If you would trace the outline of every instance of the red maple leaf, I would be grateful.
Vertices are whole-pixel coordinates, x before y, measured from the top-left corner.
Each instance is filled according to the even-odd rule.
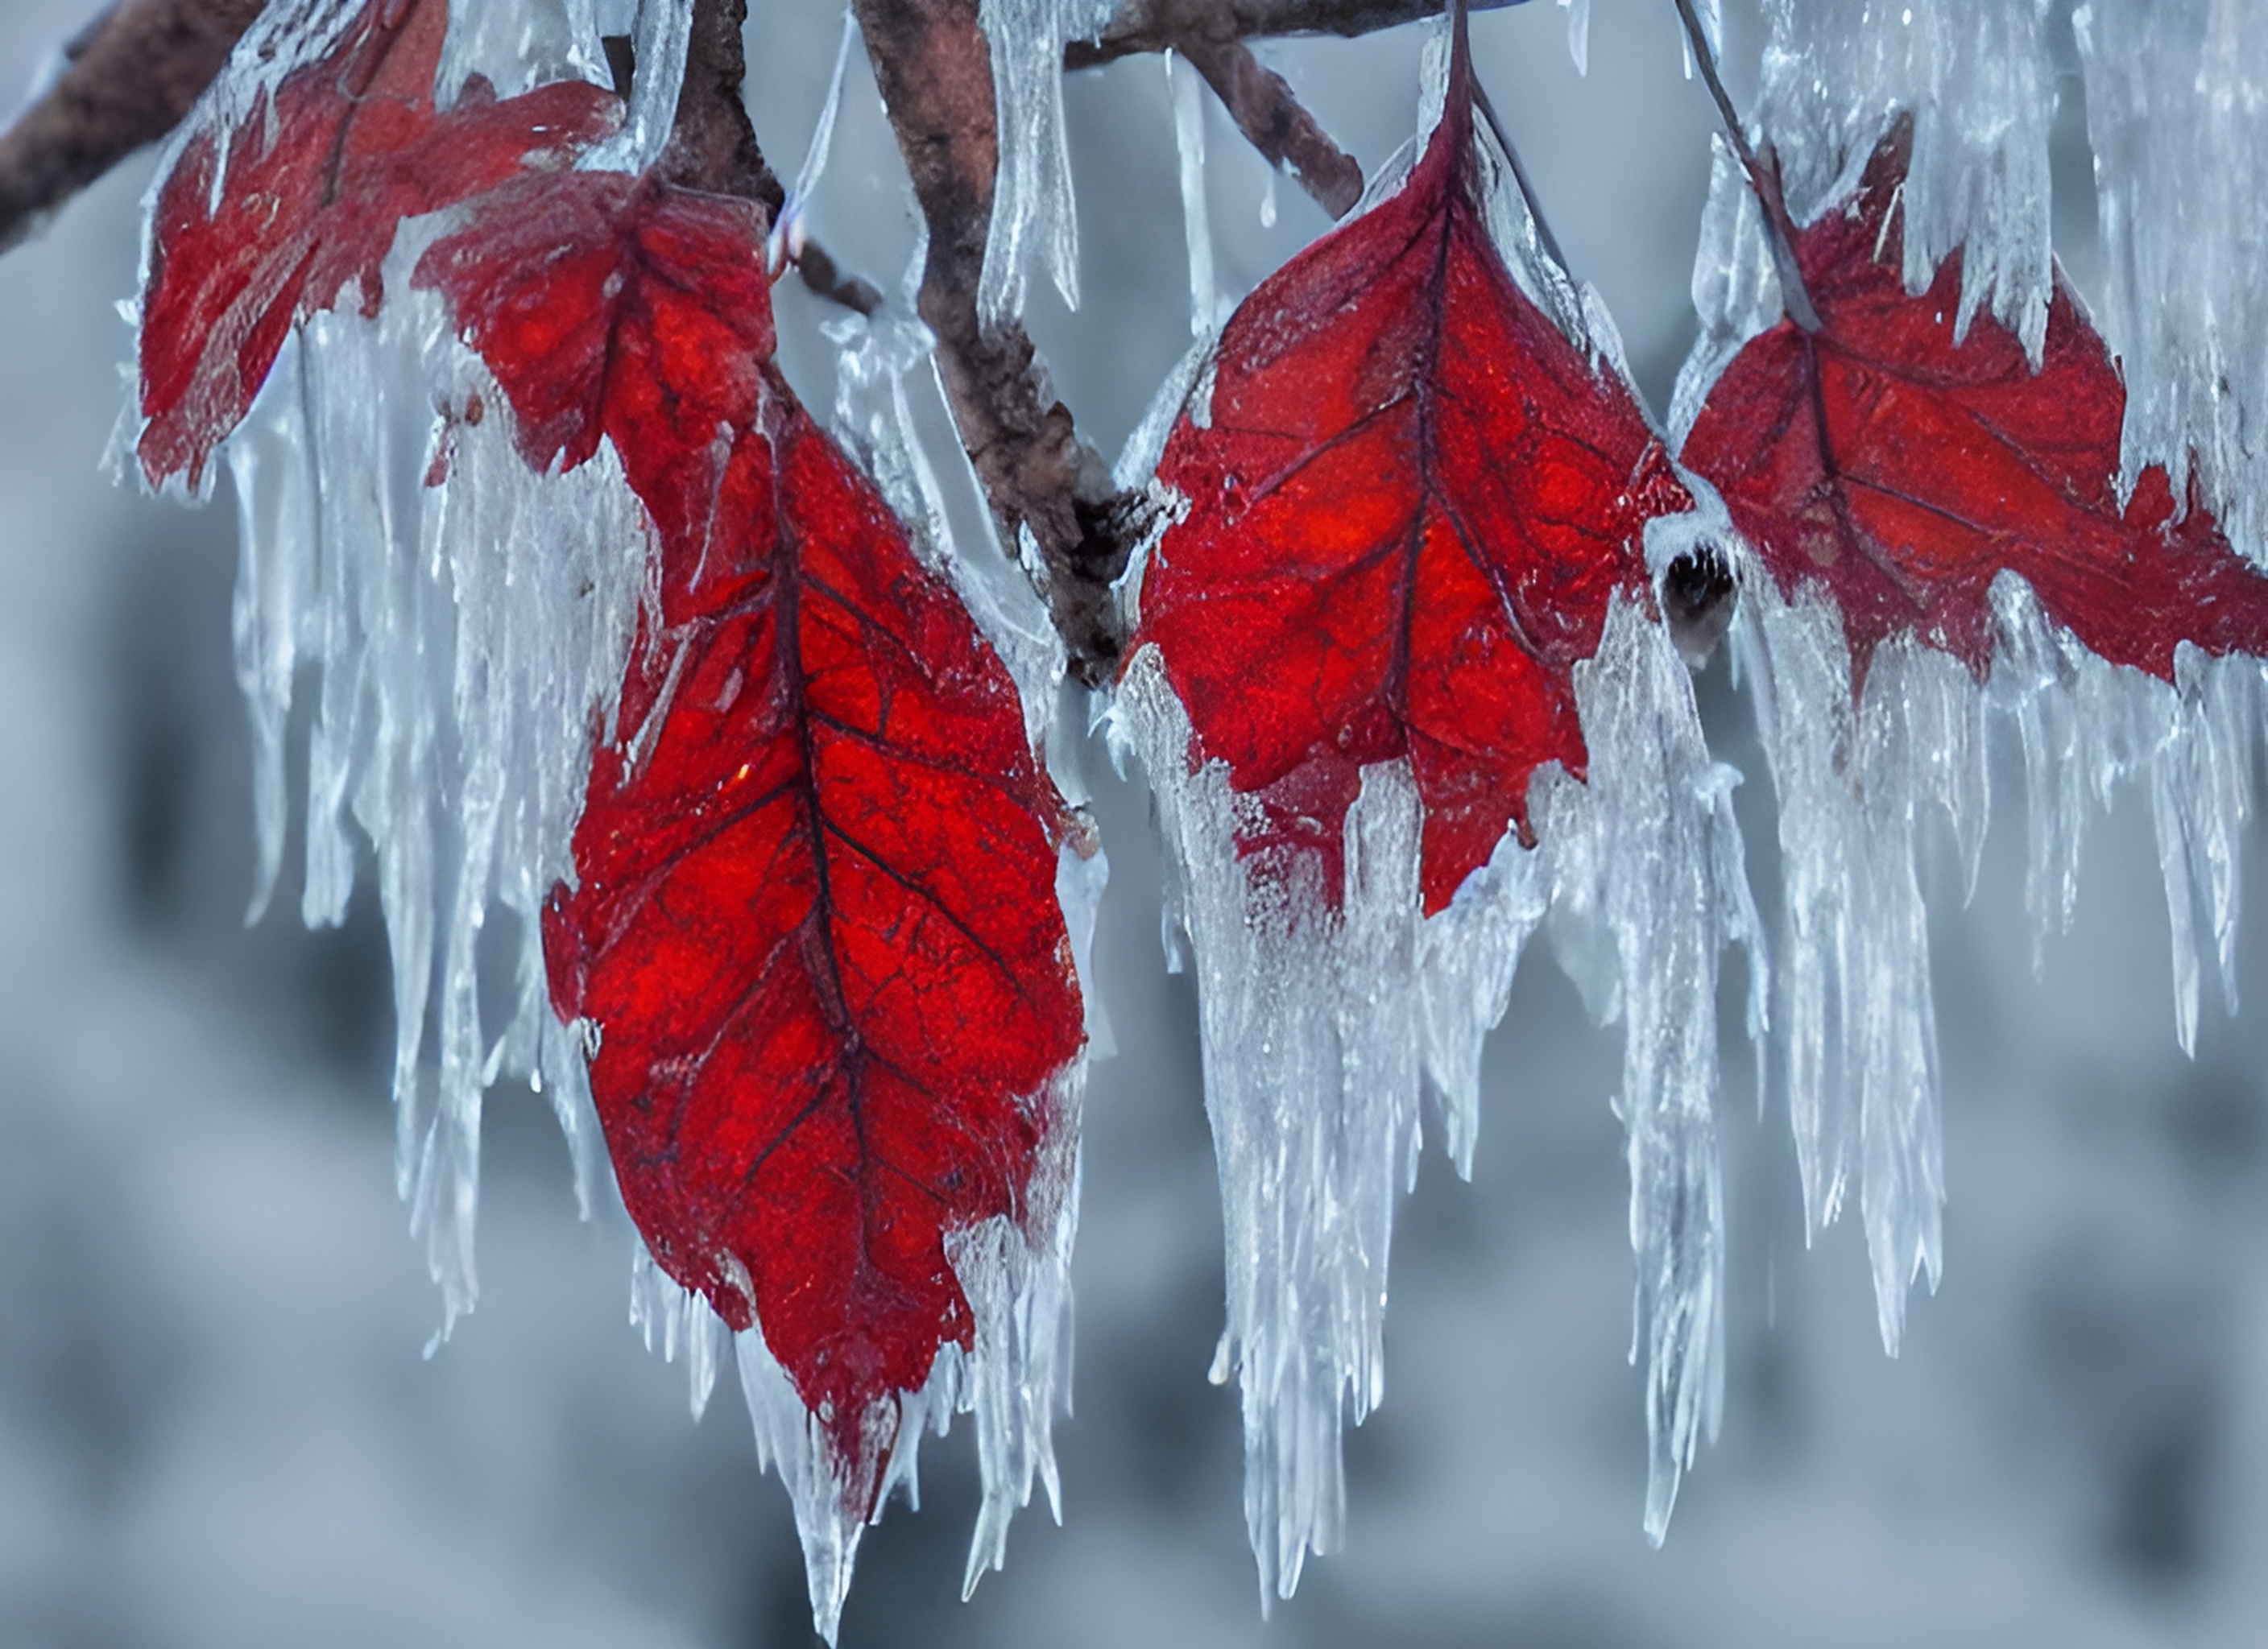
[[[447,112],[436,112],[432,92],[448,23],[448,0],[372,0],[328,55],[285,76],[269,106],[253,109],[231,131],[196,134],[163,182],[153,207],[141,337],[141,467],[152,486],[180,474],[199,487],[213,450],[241,420],[295,323],[333,306],[351,288],[367,316],[380,306],[379,269],[402,218],[437,210],[492,188],[531,167],[554,166],[619,122],[621,103],[608,92],[578,81],[552,84],[502,102],[477,78]]]
[[[2185,638],[2212,654],[2268,652],[2268,579],[2238,556],[2194,497],[2178,511],[2164,469],[2147,468],[2123,506],[2116,493],[2125,393],[2116,366],[2058,272],[2036,370],[2012,331],[1984,313],[1955,342],[1962,259],[1948,257],[1922,296],[1904,291],[1901,198],[1910,153],[1911,129],[1903,123],[1878,147],[1854,195],[1796,236],[1795,255],[1822,326],[1812,334],[1785,320],[1746,343],[1711,389],[1680,457],[1720,490],[1734,520],[1789,597],[1804,585],[1822,585],[1841,612],[1857,682],[1881,642],[1904,633],[1961,659],[1982,676],[1994,644],[1989,586],[2004,568],[2022,576],[2049,614],[2102,659],[2172,680],[2176,645]]]
[[[743,202],[588,173],[501,194],[420,265],[419,283],[440,287],[515,409],[522,450],[536,467],[585,462],[609,436],[661,539],[661,596],[635,648],[619,718],[624,741],[599,752],[575,845],[578,885],[556,891],[544,932],[556,1008],[599,1027],[592,1083],[626,1201],[659,1264],[740,1329],[754,1321],[846,1461],[845,1505],[868,1511],[895,1419],[877,1405],[924,1382],[941,1346],[972,1344],[971,1311],[945,1255],[947,1235],[996,1216],[1023,1218],[1041,1138],[1055,1124],[1049,1084],[1082,1044],[1081,1005],[1054,886],[1064,806],[1035,760],[1015,686],[948,585],[923,565],[883,498],[815,425],[763,359],[772,339],[760,214]]]
[[[1224,328],[1204,423],[1185,412],[1166,446],[1159,478],[1189,499],[1189,514],[1163,535],[1144,578],[1137,644],[1154,644],[1194,728],[1191,761],[1225,761],[1234,790],[1260,794],[1268,821],[1239,842],[1244,852],[1318,852],[1329,898],[1340,896],[1344,816],[1366,764],[1409,757],[1423,808],[1422,893],[1428,915],[1445,907],[1469,873],[1486,862],[1509,827],[1530,841],[1526,791],[1535,769],[1555,760],[1580,777],[1587,767],[1571,673],[1597,648],[1612,595],[1645,589],[1644,522],[1690,505],[1627,386],[1580,350],[1520,290],[1491,235],[1482,201],[1462,23],[1446,114],[1400,192],[1315,243],[1256,289]]]

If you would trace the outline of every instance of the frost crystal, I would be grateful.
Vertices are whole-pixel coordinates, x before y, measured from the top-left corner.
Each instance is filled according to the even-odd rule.
[[[2191,475],[2239,553],[2268,565],[2268,320],[2257,294],[2268,241],[2258,203],[2268,192],[2268,11],[2205,0],[2093,0],[2073,15],[2083,67],[2107,273],[2102,321],[2107,342],[2122,364],[2128,395],[2122,456],[2123,489],[2151,465],[2165,466],[2178,499]]]
[[[1098,38],[1116,10],[1115,0],[983,0],[979,23],[990,45],[999,144],[992,214],[978,298],[980,321],[987,329],[1020,319],[1024,307],[1027,262],[1041,258],[1066,304],[1076,309],[1079,300],[1077,227],[1062,92],[1064,50],[1069,40]]]
[[[1257,804],[1233,792],[1219,762],[1189,772],[1189,725],[1152,649],[1137,654],[1120,692],[1113,734],[1138,755],[1152,782],[1177,886],[1174,912],[1197,966],[1208,1103],[1220,1170],[1228,1263],[1227,1322],[1213,1377],[1240,1376],[1247,1447],[1246,1514],[1265,1597],[1292,1594],[1307,1554],[1334,1550],[1344,1534],[1343,1424],[1363,1421],[1383,1397],[1382,1329],[1395,1197],[1414,1180],[1426,1093],[1459,1172],[1469,1172],[1476,1126],[1481,1039],[1501,1018],[1522,946],[1549,909],[1561,956],[1600,1019],[1625,1023],[1627,1055],[1618,1109],[1629,1133],[1639,1341],[1646,1348],[1653,1464],[1646,1525],[1658,1539],[1704,1423],[1712,1426],[1721,1386],[1721,1206],[1713,1129],[1716,962],[1723,945],[1756,935],[1728,797],[1734,775],[1708,761],[1684,669],[1658,624],[1618,600],[1595,659],[1576,667],[1576,695],[1592,757],[1588,783],[1540,777],[1535,791],[1540,848],[1524,850],[1511,834],[1436,917],[1421,916],[1418,791],[1405,761],[1369,767],[1346,821],[1344,901],[1333,912],[1311,864],[1285,880],[1252,867],[1235,847]]]
[[[1916,130],[1904,202],[1904,280],[1910,292],[1926,291],[1940,261],[1956,249],[1965,251],[1958,335],[1981,307],[2007,323],[2036,361],[2043,342],[2051,285],[2049,134],[2055,109],[2055,80],[2045,38],[2047,0],[1768,0],[1770,30],[1755,126],[1766,134],[1780,158],[1791,210],[1801,223],[1844,195],[1896,113],[1911,112]]]

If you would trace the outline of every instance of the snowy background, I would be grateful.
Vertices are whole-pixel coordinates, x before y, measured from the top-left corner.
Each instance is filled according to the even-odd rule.
[[[1638,1645],[2257,1643],[2268,1625],[2268,931],[2244,937],[2245,1019],[2207,1014],[2193,1064],[2175,1049],[2163,907],[2144,811],[2132,798],[2094,836],[2077,924],[2035,978],[2021,896],[2021,786],[2010,770],[1974,908],[1940,874],[1935,939],[1951,1191],[1943,1291],[1916,1302],[1902,1359],[1881,1357],[1859,1235],[1847,1224],[1806,1253],[1784,1115],[1756,1115],[1740,1056],[1727,1076],[1733,1317],[1725,1435],[1689,1478],[1664,1551],[1640,1537],[1644,1432],[1629,1342],[1625,1182],[1609,1099],[1621,1056],[1539,949],[1492,1043],[1475,1182],[1429,1157],[1397,1242],[1386,1409],[1350,1441],[1350,1542],[1263,1625],[1242,1525],[1235,1397],[1204,1380],[1220,1321],[1219,1233],[1188,984],[1161,973],[1145,804],[1094,762],[1113,864],[1097,968],[1123,1053],[1094,1074],[1079,1260],[1078,1417],[1058,1431],[1068,1528],[1027,1512],[972,1606],[954,1601],[976,1490],[968,1433],[927,1450],[923,1513],[895,1507],[865,1542],[843,1644]],[[342,931],[239,924],[252,868],[247,746],[229,668],[230,504],[188,513],[112,488],[97,471],[117,408],[144,162],[113,178],[0,268],[0,1645],[777,1645],[809,1641],[801,1567],[779,1485],[759,1476],[737,1395],[688,1422],[681,1373],[646,1356],[624,1321],[630,1236],[620,1222],[576,1223],[564,1150],[541,1101],[499,1091],[489,1108],[481,1308],[431,1363],[418,1356],[440,1312],[393,1192],[386,960],[366,888]],[[1479,19],[1480,62],[1578,272],[1602,286],[1657,409],[1683,355],[1711,115],[1660,0],[1597,0],[1587,80],[1575,76],[1555,6]],[[1070,317],[1042,293],[1033,324],[1086,431],[1112,447],[1187,341],[1185,271],[1169,109],[1158,63],[1141,60],[1071,85],[1087,308]],[[850,264],[890,285],[912,245],[901,175],[860,67],[813,226]],[[1410,129],[1418,43],[1404,35],[1274,50],[1342,141],[1374,166]],[[806,0],[758,0],[752,105],[775,161],[791,171],[823,92],[838,14]],[[1226,280],[1242,289],[1322,225],[1294,188],[1263,231],[1264,170],[1213,111],[1210,189]],[[1759,896],[1772,901],[1769,801],[1746,710],[1717,663],[1702,688],[1718,752],[1752,775],[1742,801]],[[2056,171],[2058,239],[2083,291],[2098,262],[2076,81],[2066,77]],[[22,82],[92,7],[81,0],[18,0],[0,11],[0,73]],[[783,288],[787,365],[817,405],[832,401],[818,308]],[[1754,19],[1733,8],[1734,82],[1753,77]]]

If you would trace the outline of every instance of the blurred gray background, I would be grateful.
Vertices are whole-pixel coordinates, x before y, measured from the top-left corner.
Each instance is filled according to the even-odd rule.
[[[1620,1056],[1539,951],[1492,1045],[1475,1182],[1429,1158],[1399,1233],[1386,1408],[1350,1442],[1350,1543],[1263,1625],[1242,1528],[1235,1397],[1204,1380],[1220,1318],[1219,1230],[1188,984],[1161,973],[1145,803],[1093,762],[1114,866],[1096,966],[1123,1053],[1094,1072],[1079,1260],[1078,1415],[1058,1432],[1068,1527],[1029,1511],[971,1606],[955,1601],[976,1490],[968,1432],[926,1450],[924,1511],[895,1507],[866,1540],[843,1645],[1666,1645],[2255,1644],[2268,1639],[2268,930],[2244,938],[2250,1018],[2207,1017],[2194,1064],[2174,1047],[2163,910],[2144,809],[2132,797],[2095,832],[2077,927],[2032,975],[2013,762],[1974,908],[1940,874],[1935,938],[1951,1191],[1945,1287],[1916,1305],[1903,1358],[1880,1353],[1859,1235],[1847,1225],[1806,1252],[1780,1105],[1759,1119],[1737,1040],[1721,1112],[1730,1182],[1732,1328],[1725,1435],[1689,1478],[1664,1551],[1641,1538],[1642,1416],[1627,1351],[1630,1271],[1618,1131],[1607,1107]],[[539,1101],[500,1089],[490,1105],[480,1308],[431,1363],[418,1357],[440,1311],[392,1191],[383,941],[366,897],[342,932],[239,925],[252,863],[247,744],[228,664],[232,506],[187,512],[112,488],[96,469],[118,408],[145,159],[77,203],[43,241],[0,260],[0,1645],[82,1649],[160,1645],[801,1645],[810,1640],[800,1565],[781,1489],[759,1475],[735,1390],[689,1423],[681,1373],[646,1355],[625,1323],[629,1233],[576,1223],[563,1145]],[[1691,332],[1685,293],[1705,179],[1710,109],[1684,79],[1668,0],[1599,0],[1584,81],[1550,4],[1476,22],[1481,63],[1578,272],[1602,287],[1657,410]],[[1189,337],[1173,133],[1159,63],[1139,60],[1070,85],[1087,306],[1071,317],[1043,294],[1034,326],[1089,435],[1113,448]],[[854,266],[893,286],[912,244],[902,180],[860,65],[814,225]],[[1374,166],[1410,129],[1418,43],[1407,34],[1270,48],[1345,144]],[[840,12],[812,0],[756,0],[751,104],[777,164],[792,173],[823,92]],[[1295,188],[1263,232],[1263,169],[1213,111],[1210,186],[1226,280],[1243,289],[1323,225]],[[1759,895],[1774,903],[1770,800],[1743,704],[1717,663],[1702,687],[1719,752],[1752,775],[1742,799]],[[2094,264],[2083,115],[2066,78],[2056,221],[2082,289]],[[0,11],[0,75],[24,83],[92,0],[13,0]],[[833,398],[817,307],[783,287],[786,364],[815,405]],[[1734,80],[1752,79],[1754,17],[1734,8]]]

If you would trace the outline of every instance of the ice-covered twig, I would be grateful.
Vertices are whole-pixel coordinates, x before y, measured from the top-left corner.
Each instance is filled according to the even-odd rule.
[[[1335,219],[1344,217],[1360,200],[1365,182],[1359,162],[1344,151],[1301,104],[1285,78],[1266,67],[1241,40],[1220,40],[1197,34],[1173,48],[1204,78],[1248,141],[1270,164],[1287,168],[1307,193]]]
[[[1172,49],[1186,52],[1189,40],[1198,38],[1225,41],[1300,34],[1326,34],[1351,38],[1443,14],[1448,0],[1125,0],[1098,40],[1071,42],[1066,47],[1065,67],[1077,70],[1129,55]],[[1524,4],[1527,0],[1471,0],[1470,11],[1488,11]]]
[[[1759,155],[1749,142],[1732,99],[1722,81],[1709,34],[1690,0],[1675,0],[1694,60],[1719,112],[1723,127],[1762,209],[1787,316],[1807,333],[1817,333],[1821,323],[1805,285],[1794,252],[1794,227],[1785,200],[1776,161]]]
[[[134,151],[164,137],[182,119],[225,63],[235,42],[262,10],[262,0],[126,0],[107,9],[63,49],[68,66],[0,137],[0,251],[34,234],[51,213]]]
[[[1114,486],[1106,460],[1078,437],[1071,414],[1052,394],[1033,344],[1020,323],[982,328],[977,302],[990,228],[999,142],[990,45],[978,26],[978,0],[855,0],[854,10],[929,232],[928,255],[918,298],[919,313],[936,335],[939,371],[961,435],[1011,554],[1029,550],[1075,674],[1091,683],[1108,679],[1123,648],[1123,629],[1112,585],[1124,569],[1135,535],[1128,519],[1132,501]]]

